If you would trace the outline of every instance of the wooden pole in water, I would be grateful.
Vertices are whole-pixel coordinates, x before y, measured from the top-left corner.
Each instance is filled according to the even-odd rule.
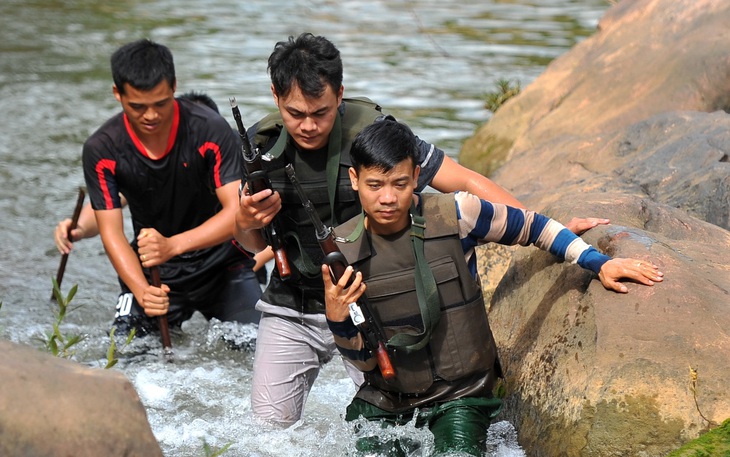
[[[165,353],[172,353],[172,348],[169,330],[167,316],[163,315],[158,317],[158,323],[160,330],[161,336],[161,340]],[[156,266],[150,268],[150,270],[152,285],[156,287],[161,287],[161,282],[159,270],[160,269]]]
[[[76,205],[67,234],[68,240],[73,241],[71,238],[71,233],[77,226],[78,221],[83,205],[85,197],[85,192],[83,188],[79,186]],[[65,271],[65,269],[69,254],[63,254],[57,271],[56,282],[60,291],[60,288]],[[51,297],[52,301],[57,300],[54,293],[52,290]]]

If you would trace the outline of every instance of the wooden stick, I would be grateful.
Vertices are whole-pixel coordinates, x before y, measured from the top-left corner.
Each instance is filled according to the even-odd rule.
[[[83,188],[79,186],[76,205],[67,234],[68,239],[72,242],[71,233],[77,226],[78,221],[83,205],[85,197],[85,192]],[[60,288],[65,271],[65,269],[69,254],[63,254],[57,271],[56,282],[60,291]],[[55,301],[56,299],[54,292],[52,291],[50,300]]]
[[[166,354],[172,353],[172,348],[169,330],[167,316],[163,315],[158,317],[158,324],[160,329],[161,337],[161,341]],[[156,287],[161,287],[161,282],[159,270],[160,269],[156,266],[150,268],[150,270],[152,285]]]

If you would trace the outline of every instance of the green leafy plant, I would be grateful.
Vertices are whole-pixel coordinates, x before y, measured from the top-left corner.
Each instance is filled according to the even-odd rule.
[[[486,94],[485,108],[493,112],[495,112],[508,100],[521,92],[521,87],[519,81],[513,82],[505,79],[501,79],[496,82],[496,91]]]
[[[75,345],[87,338],[80,334],[65,334],[61,332],[60,327],[67,315],[72,311],[80,307],[70,308],[69,305],[77,291],[77,284],[72,287],[65,298],[62,294],[55,278],[52,278],[53,284],[53,292],[58,309],[52,309],[55,319],[54,323],[51,331],[46,333],[44,338],[40,338],[46,350],[55,356],[65,358],[72,358],[75,353],[72,349]]]
[[[233,443],[229,442],[226,445],[219,449],[215,449],[210,446],[204,438],[202,438],[203,444],[203,449],[206,457],[217,457],[228,451],[228,450]]]
[[[107,350],[107,362],[103,369],[110,369],[118,363],[117,352],[118,354],[115,336],[115,332],[116,328],[113,326],[109,334],[110,340],[110,344]],[[128,346],[134,338],[137,330],[133,328],[130,332],[126,339],[124,344],[121,349],[122,350]]]
[[[730,419],[726,419],[720,426],[703,433],[697,438],[684,444],[682,447],[668,454],[667,457],[726,457],[730,456]]]

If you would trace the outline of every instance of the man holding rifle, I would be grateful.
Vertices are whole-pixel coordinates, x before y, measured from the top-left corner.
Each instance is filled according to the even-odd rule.
[[[420,174],[418,142],[408,127],[394,120],[386,119],[368,126],[357,135],[351,147],[349,177],[364,212],[336,228],[339,247],[351,265],[336,284],[331,280],[328,266],[321,267],[325,286],[326,315],[340,353],[364,372],[366,380],[348,408],[346,418],[350,421],[363,417],[392,425],[408,423],[417,409],[416,426],[428,426],[434,435],[436,453],[457,451],[479,456],[485,452],[487,427],[502,405],[500,400],[493,397],[492,390],[501,372],[476,270],[475,246],[490,242],[511,245],[534,245],[560,258],[595,272],[606,289],[626,294],[628,288],[618,280],[625,278],[650,286],[664,277],[651,262],[634,259],[613,259],[600,253],[559,223],[535,212],[486,201],[466,192],[447,194],[414,194]],[[377,368],[375,357],[366,349],[363,338],[350,318],[348,305],[362,299],[364,294],[384,328],[396,376],[388,381]],[[359,441],[360,450],[379,450],[377,439],[373,437]]]
[[[140,335],[157,330],[156,316],[167,315],[170,326],[178,326],[197,310],[209,319],[214,317],[224,321],[257,322],[260,315],[253,307],[262,292],[252,268],[255,260],[234,245],[231,222],[236,212],[240,179],[240,140],[225,119],[214,111],[196,102],[175,97],[176,80],[172,54],[165,46],[143,39],[122,46],[111,57],[114,95],[122,107],[122,112],[112,117],[87,139],[83,148],[84,174],[97,226],[106,252],[119,277],[122,288],[118,303],[114,324],[118,332],[127,332],[135,327]],[[134,240],[130,245],[123,231],[122,194],[128,203],[134,230]],[[151,267],[159,267],[162,284],[159,288],[150,284]]]
[[[358,132],[382,116],[380,106],[366,99],[344,99],[342,63],[338,49],[324,37],[305,34],[277,43],[268,61],[272,93],[278,112],[266,117],[250,128],[248,133],[253,145],[264,153],[264,162],[273,188],[254,193],[244,189],[236,216],[236,237],[246,249],[257,252],[266,246],[259,230],[277,218],[292,272],[286,281],[274,270],[267,288],[256,307],[263,312],[258,332],[252,390],[252,409],[256,416],[287,427],[299,420],[308,394],[322,364],[330,360],[337,351],[324,315],[324,295],[320,267],[323,257],[310,221],[284,171],[286,165],[291,164],[320,217],[327,225],[335,225],[361,213],[360,204],[348,178],[350,144]],[[458,165],[435,146],[419,139],[417,163],[421,169],[416,189],[421,190],[430,185],[443,192],[467,190],[481,197],[520,207],[520,203],[506,191],[485,177]],[[574,220],[574,229],[579,232],[608,221],[604,219]],[[346,365],[356,381],[362,378],[352,366]]]

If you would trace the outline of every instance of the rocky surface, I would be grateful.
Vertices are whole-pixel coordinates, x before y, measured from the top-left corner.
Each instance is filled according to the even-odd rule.
[[[645,259],[658,264],[667,277],[663,283],[650,287],[630,283],[628,295],[606,291],[592,274],[576,266],[555,261],[551,255],[534,249],[516,249],[511,265],[494,294],[490,309],[490,319],[506,375],[508,398],[504,418],[515,424],[528,455],[625,455],[664,456],[711,426],[705,418],[717,423],[730,416],[730,396],[727,389],[727,370],[730,351],[729,272],[727,263],[730,232],[691,217],[682,211],[640,197],[620,194],[588,193],[565,198],[544,211],[558,219],[592,210],[608,216],[613,224],[592,229],[583,238],[611,256]],[[690,368],[698,370],[694,393]]]
[[[77,457],[119,456],[138,457],[162,456],[161,450],[150,428],[144,408],[131,383],[119,371],[90,368],[68,360],[57,358],[32,348],[0,340],[0,377],[2,384],[0,399],[0,456]]]
[[[514,422],[528,455],[565,456],[663,456],[730,417],[730,391],[726,388],[730,351],[730,114],[730,7],[728,2],[704,0],[625,0],[613,6],[601,20],[596,33],[553,62],[537,80],[504,105],[465,146],[459,161],[486,174],[502,164],[491,176],[531,207],[564,222],[575,216],[609,217],[612,224],[588,231],[583,238],[610,255],[650,260],[661,266],[667,280],[651,288],[632,284],[626,296],[606,291],[591,274],[532,248],[501,250],[511,261],[491,300],[490,318],[505,369],[508,396],[502,417]],[[480,262],[483,278],[501,270],[499,261]]]
[[[557,137],[569,136],[580,137],[609,133],[647,119],[656,114],[674,111],[727,111],[730,106],[730,55],[727,51],[730,35],[726,26],[730,11],[730,4],[719,0],[634,0],[617,2],[600,20],[597,32],[551,63],[544,73],[522,91],[520,95],[508,101],[489,122],[464,144],[459,161],[489,175],[509,156],[518,155]]]

